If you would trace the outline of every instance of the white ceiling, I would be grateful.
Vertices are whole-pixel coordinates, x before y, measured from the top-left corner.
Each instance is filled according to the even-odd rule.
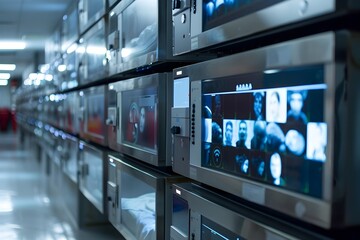
[[[18,65],[15,71],[11,73],[12,77],[21,78],[23,71],[30,66],[34,65],[36,53],[37,51],[39,56],[43,56],[45,42],[55,31],[68,7],[74,0],[0,0],[0,41],[15,40],[24,40],[27,44],[27,48],[24,50],[0,50],[0,63],[14,63]],[[44,57],[40,57],[40,63],[41,65]]]

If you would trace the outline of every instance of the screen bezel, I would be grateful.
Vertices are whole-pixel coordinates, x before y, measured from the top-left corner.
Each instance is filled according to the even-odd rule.
[[[189,223],[189,232],[185,234],[190,235],[193,233],[197,233],[201,236],[201,219],[204,217],[210,220],[244,239],[268,239],[272,237],[275,239],[296,239],[287,232],[289,229],[285,230],[286,226],[282,223],[281,228],[274,228],[273,224],[277,221],[274,218],[266,219],[259,216],[255,219],[253,218],[257,215],[250,210],[246,208],[243,208],[239,205],[218,194],[195,183],[178,183],[173,185],[172,193],[187,202],[189,207],[188,219]],[[177,227],[172,224],[172,228]],[[258,220],[262,218],[262,222]]]
[[[201,91],[201,82],[206,79],[238,75],[254,72],[264,71],[270,69],[289,68],[297,66],[303,66],[317,64],[323,64],[324,68],[325,82],[327,86],[324,99],[324,119],[327,124],[328,129],[334,129],[333,111],[335,102],[335,74],[336,70],[339,66],[335,62],[335,56],[334,35],[331,33],[325,33],[264,48],[206,62],[206,69],[202,63],[187,68],[191,82],[190,92],[192,93],[191,97],[190,106],[195,105],[195,126],[201,126],[202,122],[201,100],[202,96]],[[334,163],[332,146],[334,146],[334,133],[330,130],[327,136],[328,149],[326,150],[327,160],[324,165],[323,177],[323,199],[318,199],[284,189],[279,188],[260,183],[244,178],[234,176],[202,167],[201,158],[201,133],[195,136],[195,144],[190,144],[190,163],[189,176],[192,178],[236,195],[251,201],[271,208],[279,211],[322,226],[329,227],[331,223],[332,205],[332,196],[333,192],[332,185]],[[302,53],[303,49],[312,49],[315,51],[307,51],[307,55]],[[236,62],[242,62],[242,68],[237,67]],[[221,71],[217,70],[217,66],[222,66]],[[279,58],[279,56],[283,55],[283,58]],[[285,56],[283,54],[287,52]]]
[[[169,160],[170,152],[168,147],[169,143],[170,133],[169,121],[170,117],[170,107],[172,104],[172,94],[170,94],[169,89],[171,89],[171,81],[167,81],[167,73],[162,73],[158,74],[154,74],[120,81],[113,84],[114,89],[117,93],[117,109],[119,109],[117,117],[118,121],[116,134],[117,144],[119,146],[118,151],[140,160],[156,166],[166,166],[171,164]],[[133,90],[146,89],[148,88],[155,88],[157,93],[157,101],[156,103],[157,107],[155,115],[157,128],[155,132],[157,139],[155,139],[156,149],[151,151],[145,149],[139,145],[137,146],[127,143],[122,140],[123,132],[121,128],[123,126],[122,113],[120,110],[122,106],[122,97],[123,92]]]
[[[188,41],[186,52],[194,51],[226,42],[227,41],[239,39],[259,32],[269,30],[276,27],[279,27],[315,17],[332,13],[336,10],[336,0],[330,0],[325,3],[321,3],[316,0],[308,0],[307,3],[306,8],[302,8],[297,1],[285,1],[272,5],[236,19],[205,31],[203,29],[203,7],[202,9],[203,0],[196,0],[196,11],[190,11],[191,27],[190,33],[191,37],[186,39],[179,39],[179,45],[183,44]],[[183,31],[181,23],[175,25],[175,31],[179,32]],[[181,46],[175,46],[175,49],[179,48]],[[181,55],[181,51],[175,53]]]
[[[124,173],[130,175],[147,184],[151,187],[155,189],[155,195],[156,201],[155,205],[156,211],[156,236],[161,236],[164,229],[164,219],[157,216],[164,216],[165,209],[164,207],[167,200],[163,197],[165,194],[165,190],[164,186],[165,180],[164,175],[149,168],[139,164],[125,157],[110,155],[108,155],[108,159],[116,164],[116,169],[117,175],[116,184],[121,187],[121,174]],[[132,233],[122,224],[121,219],[121,206],[117,206],[118,215],[117,220],[115,227],[125,236],[134,237]],[[118,199],[121,199],[121,188],[119,188],[118,195]]]

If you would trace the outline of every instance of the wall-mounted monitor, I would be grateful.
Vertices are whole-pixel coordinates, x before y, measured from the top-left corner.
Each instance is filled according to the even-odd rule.
[[[108,168],[109,174],[108,187],[109,211],[108,216],[110,221],[121,234],[127,239],[159,239],[163,240],[170,239],[169,235],[171,218],[171,191],[173,183],[183,182],[186,179],[178,175],[169,174],[161,171],[155,168],[151,168],[146,165],[133,161],[126,157],[117,155],[108,155]]]
[[[230,0],[226,1],[222,0],[199,0],[189,1],[173,0],[174,44],[174,54],[177,55],[187,53],[194,51],[210,51],[223,45],[232,44],[237,41],[258,35],[263,35],[276,29],[277,33],[283,29],[284,33],[290,28],[296,28],[301,24],[306,25],[310,23],[323,21],[322,17],[326,16],[327,18],[338,17],[345,12],[358,11],[360,6],[352,1],[341,1],[333,0],[320,3],[316,0],[299,1],[295,0]]]
[[[327,32],[205,62],[174,70],[174,86],[182,86],[183,92],[174,103],[172,111],[173,149],[173,170],[184,175],[227,192],[319,226],[329,228],[334,226],[355,225],[360,224],[360,218],[356,217],[360,209],[354,204],[359,195],[356,187],[358,180],[357,173],[348,170],[355,168],[358,151],[356,147],[357,135],[352,126],[358,121],[359,115],[356,110],[349,110],[357,107],[358,98],[353,90],[359,87],[356,79],[359,75],[359,68],[350,60],[356,51],[347,46],[356,46],[359,42],[359,37],[356,33],[340,32]],[[335,217],[340,213],[344,215],[341,221]],[[182,96],[189,96],[188,100]]]
[[[82,141],[79,141],[79,152],[78,169],[79,178],[78,182],[80,191],[88,201],[90,201],[100,212],[106,216],[107,212],[107,203],[106,199],[107,187],[107,170],[106,157],[108,152],[102,148],[98,148],[90,144],[88,144]]]
[[[103,86],[91,87],[79,92],[79,103],[80,107],[79,116],[80,121],[79,125],[80,129],[80,135],[83,139],[97,143],[103,145],[107,145],[107,140],[106,121],[106,117],[107,113],[105,109],[107,109],[107,89],[105,85],[101,85]]]
[[[112,75],[129,71],[133,71],[137,69],[148,69],[160,64],[172,62],[196,61],[199,56],[187,57],[174,57],[172,44],[171,44],[173,36],[172,32],[171,9],[172,6],[171,1],[147,0],[136,0],[134,1],[121,1],[112,8],[109,13],[108,36],[108,58],[110,69],[110,74]]]
[[[170,233],[170,239],[177,240],[185,240],[189,239],[200,240],[216,239],[221,240],[229,239],[234,240],[255,239],[259,240],[272,239],[326,239],[326,236],[316,233],[312,233],[299,226],[292,223],[286,222],[275,217],[261,213],[245,206],[237,203],[217,193],[202,186],[192,183],[173,184],[172,209],[172,219]]]
[[[105,21],[103,17],[102,19],[89,29],[79,40],[79,44],[76,50],[78,57],[78,80],[80,85],[84,85],[95,81],[100,80],[106,77],[108,72],[107,68],[106,51],[105,26]]]
[[[172,102],[172,84],[171,75],[167,73],[159,73],[120,81],[109,85],[112,90],[116,92],[117,109],[115,119],[112,121],[117,123],[116,141],[117,145],[114,150],[118,150],[123,153],[150,164],[158,166],[171,166],[170,151],[171,142],[170,125],[170,113]]]

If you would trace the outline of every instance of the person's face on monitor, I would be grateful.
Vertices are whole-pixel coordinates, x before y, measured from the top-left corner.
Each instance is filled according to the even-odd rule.
[[[142,133],[144,132],[145,124],[145,109],[143,108],[141,108],[140,113],[139,128],[140,132]]]
[[[273,93],[272,94],[270,98],[269,107],[270,116],[271,115],[273,119],[277,119],[277,118],[279,114],[280,102],[277,94],[275,92]]]
[[[254,112],[256,116],[257,119],[260,115],[261,117],[262,107],[263,106],[262,99],[262,95],[258,93],[254,96]]]
[[[233,134],[233,128],[230,122],[229,121],[226,125],[226,129],[225,134],[226,141],[227,143],[231,143]]]
[[[294,130],[289,130],[287,134],[286,133],[285,141],[286,145],[290,152],[291,152],[296,155],[300,155],[304,152],[305,146],[305,141],[303,136],[298,131]]]
[[[299,93],[292,93],[290,97],[290,107],[294,114],[300,114],[303,106],[303,98],[301,94]]]
[[[280,155],[277,153],[275,153],[271,156],[270,161],[270,170],[271,174],[274,179],[279,179],[281,175],[281,169],[282,167]]]
[[[247,126],[245,122],[240,122],[239,127],[239,140],[241,140],[246,141],[247,135]]]

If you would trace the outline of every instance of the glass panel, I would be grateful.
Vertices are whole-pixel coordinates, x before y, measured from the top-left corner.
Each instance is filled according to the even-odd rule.
[[[201,240],[244,240],[244,238],[242,238],[238,235],[232,232],[218,224],[202,216],[201,219]]]
[[[75,141],[66,140],[66,152],[68,155],[68,156],[65,167],[65,172],[68,173],[71,178],[77,182],[77,173],[78,169],[77,164],[78,143]]]
[[[127,7],[123,13],[123,17],[122,22],[124,23],[122,27],[122,44],[121,56],[125,62],[134,57],[142,55],[151,51],[156,50],[157,46],[157,42],[158,28],[157,24],[158,22],[158,0],[136,0],[128,7]]]
[[[90,19],[94,18],[96,14],[104,9],[104,1],[102,0],[88,0],[87,8],[88,14],[88,19]]]
[[[157,154],[157,133],[158,129],[157,116],[157,88],[151,86],[150,88],[126,91],[121,93],[122,129],[122,141],[135,147],[141,147],[142,149],[154,154]]]
[[[96,154],[88,152],[85,149],[84,154],[84,161],[87,165],[88,169],[88,174],[85,181],[84,182],[84,186],[89,193],[96,199],[96,203],[102,205],[103,199],[103,161],[101,155],[102,154]]]
[[[324,121],[324,94],[326,87],[324,83],[324,66],[312,66],[300,68],[266,71],[262,73],[255,73],[203,81],[203,157],[202,166],[246,178],[251,178],[266,183],[309,195],[321,198],[322,194],[322,183],[323,165],[326,160],[325,151],[327,144],[327,127]]]
[[[121,186],[120,191],[121,199],[121,203],[120,207],[121,211],[121,221],[124,226],[134,235],[135,239],[143,239],[156,240],[156,189],[145,182],[141,180],[135,176],[125,171],[121,171]]]
[[[205,31],[215,27],[219,26],[236,19],[255,12],[285,0],[269,0],[265,1],[263,0],[203,0],[203,30]]]
[[[99,78],[104,76],[105,74],[106,58],[106,53],[107,49],[106,48],[104,32],[100,30],[99,32],[98,32],[88,40],[87,48],[86,49],[87,57],[88,75],[90,80],[98,80],[92,78]]]
[[[105,119],[104,100],[104,95],[102,94],[95,95],[90,93],[87,97],[87,128],[87,132],[92,134],[95,136],[104,136],[105,131],[104,126]]]
[[[189,209],[188,202],[183,199],[175,194],[173,194],[173,204],[172,221],[172,225],[175,227],[185,235],[188,235],[189,229],[189,216],[188,218],[189,213]]]

